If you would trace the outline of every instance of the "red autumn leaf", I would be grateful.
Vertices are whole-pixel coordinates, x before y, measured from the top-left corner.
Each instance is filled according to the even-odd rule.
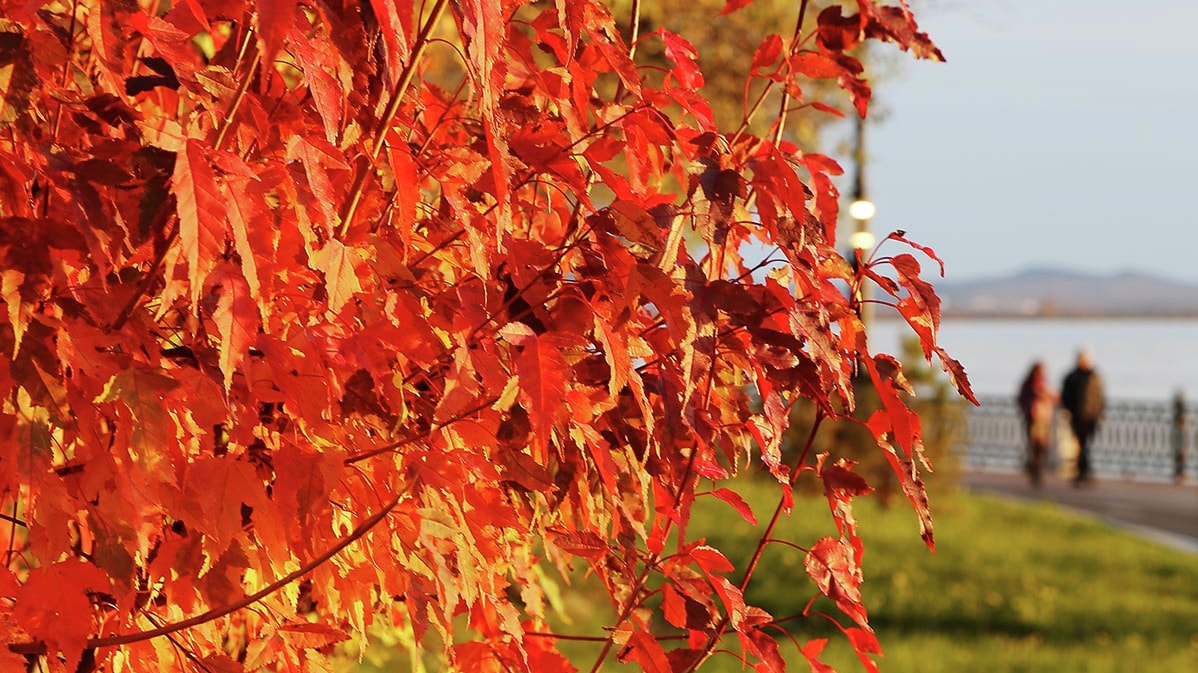
[[[937,255],[932,248],[918,244],[905,237],[906,231],[898,230],[900,231],[891,232],[886,239],[895,240],[910,246],[922,252],[938,264],[939,270],[939,274],[942,278],[945,272],[944,263]]]
[[[230,388],[234,373],[256,341],[260,321],[256,305],[251,296],[249,286],[241,274],[224,266],[214,274],[212,280],[219,294],[213,316],[220,338],[219,353],[219,366],[224,376],[224,383],[226,390]]]
[[[891,263],[897,273],[899,282],[908,292],[914,304],[929,323],[933,331],[938,330],[940,318],[940,301],[933,288],[930,284],[920,278],[921,267],[916,259],[912,255],[906,254],[901,254],[891,257]]]
[[[504,474],[507,480],[519,485],[530,492],[543,492],[551,490],[554,485],[552,475],[529,455],[519,450],[509,450],[502,453],[502,461],[505,467]]]
[[[21,345],[21,341],[32,317],[32,312],[27,303],[22,300],[21,289],[25,279],[25,274],[16,269],[5,269],[0,274],[0,299],[3,299],[7,309],[7,316],[14,333],[12,356],[16,357]]]
[[[389,84],[393,85],[398,78],[403,63],[407,62],[409,55],[408,41],[412,33],[413,6],[402,0],[369,0],[375,19],[379,22],[381,36],[386,46],[385,54]]]
[[[224,251],[225,233],[225,206],[204,146],[198,141],[193,139],[188,141],[175,160],[175,169],[172,181],[172,190],[176,198],[179,220],[179,236],[183,256],[191,273],[190,284],[190,296],[193,304],[198,300],[207,276],[215,266],[217,260]]]
[[[508,147],[512,153],[528,164],[531,169],[552,173],[581,193],[585,192],[586,179],[563,136],[561,126],[546,123],[541,125],[521,127],[507,139]]]
[[[653,636],[642,631],[632,631],[628,642],[620,654],[620,659],[625,662],[632,661],[638,664],[645,673],[673,673],[673,669],[660,642]]]
[[[842,119],[845,115],[842,111],[837,108],[827,104],[816,101],[812,101],[811,105],[813,109],[833,115]]]
[[[779,641],[772,632],[760,626],[743,630],[738,633],[740,641],[746,652],[752,654],[759,662],[754,668],[755,673],[784,673],[786,669],[786,664],[781,652]]]
[[[666,57],[675,65],[669,74],[675,79],[677,84],[685,90],[693,90],[703,87],[704,79],[698,63],[698,51],[688,40],[663,28],[659,28],[657,33],[665,43],[665,49]]]
[[[851,501],[869,490],[847,461],[789,465],[782,445],[794,404],[805,399],[828,416],[843,416],[863,366],[884,402],[867,424],[932,542],[919,419],[903,402],[910,387],[892,357],[871,352],[845,283],[876,282],[970,400],[964,369],[937,344],[938,300],[911,255],[896,256],[894,278],[866,265],[854,272],[835,247],[839,165],[792,142],[716,123],[693,37],[660,29],[629,44],[627,20],[598,2],[507,3],[497,0],[296,4],[293,0],[181,0],[159,17],[128,0],[92,0],[73,34],[28,3],[7,3],[0,47],[0,393],[0,479],[14,522],[6,545],[24,575],[0,573],[0,633],[11,649],[0,665],[24,666],[22,652],[145,673],[199,666],[225,673],[258,667],[307,673],[325,669],[328,648],[381,622],[411,626],[411,637],[454,666],[471,670],[571,672],[554,635],[555,572],[600,586],[622,615],[596,634],[622,660],[659,673],[690,670],[736,630],[746,666],[771,673],[784,667],[773,617],[745,601],[743,588],[770,578],[737,577],[726,553],[690,536],[691,507],[702,492],[728,503],[749,524],[756,518],[731,479],[760,460],[778,481],[778,507],[791,511],[794,479],[815,469],[843,540],[818,543],[807,561],[844,610],[864,617],[853,593],[862,552]],[[870,38],[894,41],[920,56],[938,54],[905,10],[863,2],[856,17],[831,8],[789,40],[771,34],[745,60],[763,102],[783,89],[794,103],[834,113],[809,86],[812,76],[836,81],[864,114],[870,93],[862,64],[845,51]],[[856,626],[844,635],[871,671],[877,640]],[[667,652],[652,627],[664,623],[685,631],[686,643]],[[763,244],[782,250],[763,270],[742,253]],[[164,641],[186,630],[187,658]],[[772,107],[759,104],[747,114],[769,126]],[[144,607],[166,621],[127,619]]]
[[[751,64],[750,75],[762,75],[761,70],[776,63],[782,55],[783,45],[782,38],[778,35],[772,33],[766,36],[758,47],[754,54]]]
[[[257,184],[248,179],[227,178],[223,183],[227,215],[235,248],[241,263],[242,275],[247,285],[250,297],[259,298],[261,285],[256,258],[267,250],[256,250],[256,243],[262,239],[260,233],[261,227],[260,222],[266,211],[265,203],[261,196]]]
[[[865,28],[866,36],[896,43],[903,49],[911,51],[917,58],[944,61],[944,57],[940,50],[932,43],[927,34],[919,31],[912,14],[907,7],[867,5],[869,19]]]
[[[326,452],[307,451],[286,442],[274,456],[276,475],[273,485],[272,497],[277,503],[281,519],[290,525],[289,534],[293,541],[302,540],[310,544],[310,538],[307,534],[322,518],[329,508],[329,494],[335,484],[341,468],[340,456]]]
[[[333,644],[347,640],[350,636],[342,630],[320,623],[295,622],[279,626],[277,632],[288,647],[294,650],[321,649]]]
[[[801,647],[801,652],[811,668],[812,673],[836,673],[832,667],[818,660],[819,655],[822,653],[829,640],[825,638],[817,638],[809,641]]]
[[[635,96],[641,96],[641,82],[634,63],[629,56],[628,48],[617,29],[613,18],[603,9],[592,5],[585,28],[587,33],[593,41],[608,68],[618,76],[623,86]]]
[[[111,83],[123,89],[121,74],[129,68],[130,60],[127,51],[129,39],[121,20],[130,13],[138,11],[136,4],[115,0],[107,0],[97,3],[87,14],[85,26],[92,45],[97,57],[97,65],[103,65],[101,72]]]
[[[133,429],[129,436],[132,447],[144,457],[160,460],[164,457],[163,448],[171,445],[172,439],[176,433],[176,426],[167,411],[164,401],[164,394],[178,389],[178,381],[159,370],[145,365],[137,365],[113,375],[98,398],[98,402],[122,401],[132,415]]]
[[[300,69],[304,75],[308,90],[312,97],[316,108],[322,119],[326,140],[330,143],[336,143],[339,136],[342,123],[345,92],[336,76],[338,67],[338,52],[332,43],[317,43],[303,38],[297,28],[292,28],[292,47]]]
[[[748,503],[736,492],[725,488],[720,488],[713,491],[712,495],[729,504],[737,511],[746,522],[753,526],[757,525],[757,519]]]
[[[297,160],[302,164],[307,180],[308,186],[316,200],[316,206],[323,215],[325,223],[330,226],[338,220],[337,207],[340,201],[336,187],[328,169],[343,170],[348,168],[337,149],[322,138],[297,135],[292,138],[287,147],[288,159]]]
[[[181,30],[191,30],[193,35],[201,30],[207,31],[211,28],[204,11],[197,0],[183,0],[177,4],[173,4],[172,9],[167,16],[170,23],[179,26]]]
[[[420,169],[407,147],[401,141],[397,133],[394,137],[395,142],[389,142],[387,146],[387,156],[396,180],[396,217],[401,222],[415,221],[421,199],[420,188]],[[410,240],[411,230],[404,226],[400,231],[406,243]]]
[[[701,570],[706,574],[731,572],[734,568],[731,562],[718,550],[707,545],[699,545],[688,551],[689,555],[694,559]]]
[[[665,584],[662,588],[662,601],[663,615],[668,623],[679,628],[685,628],[688,622],[688,618],[686,606],[686,600],[671,584]]]
[[[575,555],[592,559],[600,559],[608,553],[608,548],[604,540],[594,533],[589,531],[574,531],[569,533],[562,533],[554,536],[553,541],[556,546]]]
[[[261,506],[266,500],[265,491],[253,465],[247,461],[235,460],[225,456],[197,460],[191,467],[187,482],[188,492],[185,496],[194,501],[192,512],[194,520],[205,524],[203,531],[212,538],[215,552],[221,554],[243,526],[243,506]]]
[[[833,5],[822,10],[818,17],[817,38],[820,46],[829,51],[838,52],[849,51],[858,45],[863,35],[863,23],[860,14],[844,16],[842,6]]]
[[[810,550],[805,559],[805,569],[823,594],[834,601],[841,611],[851,618],[864,629],[869,629],[866,610],[862,602],[860,587],[863,580],[860,569],[847,540],[825,537],[818,541]]]
[[[566,388],[565,375],[569,368],[561,351],[554,343],[554,339],[548,335],[533,335],[520,338],[516,343],[520,350],[516,357],[515,368],[519,377],[520,397],[528,413],[538,444],[535,455],[540,459],[544,459]]]
[[[298,5],[297,0],[258,0],[260,10],[254,14],[257,35],[261,49],[263,62],[272,63],[276,54],[280,49],[295,20]]]
[[[737,586],[733,584],[725,577],[708,575],[708,579],[716,594],[724,606],[729,623],[733,629],[738,631],[742,630],[749,608],[745,604],[742,590]]]
[[[96,566],[74,559],[30,570],[28,577],[15,596],[14,618],[27,633],[46,644],[51,653],[61,651],[66,660],[67,670],[73,670],[80,659],[89,637],[93,635],[95,628],[92,594],[108,592],[111,588],[108,575]]]
[[[902,386],[904,381],[897,362],[888,355],[870,356],[864,357],[862,361],[883,405],[884,414],[876,418],[881,425],[875,425],[875,418],[871,418],[869,422],[875,436],[880,438],[884,434],[889,434],[892,440],[899,445],[908,456],[913,456],[922,444],[922,430],[919,416],[907,406],[898,394],[897,385]]]
[[[937,346],[934,351],[941,363],[943,369],[949,376],[951,382],[961,395],[975,405],[981,404],[973,392],[963,365],[958,361],[950,356],[943,348]]]
[[[753,3],[753,0],[728,0],[722,10],[720,11],[719,16],[723,16],[737,11]]]
[[[827,497],[837,499],[844,499],[866,495],[874,490],[863,478],[853,471],[844,463],[839,462],[825,467],[820,471],[820,477],[824,485]]]
[[[842,630],[848,638],[861,663],[869,673],[878,673],[878,669],[870,654],[881,654],[882,650],[874,633],[870,629],[850,627]]]
[[[845,68],[834,59],[819,53],[803,51],[788,57],[787,61],[791,67],[792,71],[804,76],[818,79],[823,78],[840,78],[846,74]]]
[[[664,233],[653,216],[634,203],[626,201],[617,201],[610,206],[609,212],[612,222],[617,233],[631,241],[652,246],[660,245]]]

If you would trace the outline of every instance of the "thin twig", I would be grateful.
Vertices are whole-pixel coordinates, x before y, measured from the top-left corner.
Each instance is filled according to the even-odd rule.
[[[361,199],[367,177],[386,142],[387,132],[413,79],[420,61],[429,42],[429,37],[448,3],[448,0],[437,0],[426,23],[417,37],[415,44],[397,82],[388,105],[383,114],[365,162],[358,162],[356,171],[349,195],[343,208],[338,238],[345,237]]]
[[[261,54],[260,50],[255,50],[248,67],[236,91],[222,122],[213,144],[214,149],[219,150],[233,124],[235,117],[244,98],[260,61]],[[246,31],[246,40],[249,40],[250,31]]]
[[[438,424],[433,424],[429,429],[411,434],[385,445],[351,455],[343,460],[343,464],[349,465],[385,453],[390,452],[429,436],[434,432],[466,418],[494,404],[500,398],[496,397],[490,397],[477,405],[459,413],[448,419]]]
[[[630,43],[629,50],[629,59],[632,60],[635,56],[639,34],[639,29],[641,10],[641,0],[633,0],[631,11]]]
[[[787,113],[790,103],[790,96],[789,89],[785,87],[783,89],[773,140],[773,144],[776,146],[780,144],[785,128]],[[808,0],[802,0],[796,21],[794,32],[792,39],[791,55],[793,56],[798,46],[806,11],[808,4]]]
[[[0,520],[8,521],[15,525],[23,527],[28,528],[27,522],[15,517],[16,508],[16,504],[14,500],[13,512],[14,510],[14,515],[11,516],[6,514],[0,513]]]

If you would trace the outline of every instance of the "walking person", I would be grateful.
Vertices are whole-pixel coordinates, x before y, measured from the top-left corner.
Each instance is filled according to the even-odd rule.
[[[1078,448],[1074,486],[1080,486],[1092,480],[1089,450],[1091,441],[1102,418],[1105,407],[1105,403],[1102,380],[1094,368],[1092,353],[1083,349],[1078,355],[1076,366],[1064,379],[1061,392],[1061,404],[1070,416],[1070,425],[1077,441]]]
[[[1027,441],[1027,453],[1025,468],[1032,485],[1038,488],[1041,484],[1043,469],[1052,439],[1053,417],[1058,398],[1056,393],[1049,384],[1043,362],[1037,361],[1032,366],[1021,384],[1017,400],[1024,422]]]

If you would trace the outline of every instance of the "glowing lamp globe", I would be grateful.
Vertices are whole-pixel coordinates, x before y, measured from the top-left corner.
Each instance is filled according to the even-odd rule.
[[[850,238],[850,244],[854,249],[863,250],[871,249],[876,244],[876,238],[870,231],[857,231],[852,234]]]
[[[874,203],[866,199],[857,199],[852,202],[849,207],[849,213],[852,218],[859,221],[867,221],[872,219],[876,214],[877,210]]]

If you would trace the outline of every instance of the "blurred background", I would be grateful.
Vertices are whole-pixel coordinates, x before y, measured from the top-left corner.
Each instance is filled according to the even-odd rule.
[[[1198,341],[1198,263],[1198,214],[1187,204],[1197,172],[1191,159],[1198,150],[1193,110],[1198,106],[1198,44],[1189,33],[1198,20],[1198,5],[1180,0],[1149,0],[1131,5],[1110,0],[1031,3],[1004,0],[982,3],[939,1],[916,5],[920,23],[946,54],[947,64],[904,61],[898,74],[878,85],[877,94],[886,114],[868,133],[868,183],[878,212],[872,223],[879,233],[901,228],[946,260],[946,277],[936,285],[946,300],[945,346],[967,365],[978,393],[1012,394],[1032,360],[1044,359],[1057,386],[1081,347],[1092,349],[1111,398],[1166,400],[1177,392],[1198,395],[1198,360],[1189,353]],[[1015,318],[1041,318],[1034,323],[1012,324]]]

